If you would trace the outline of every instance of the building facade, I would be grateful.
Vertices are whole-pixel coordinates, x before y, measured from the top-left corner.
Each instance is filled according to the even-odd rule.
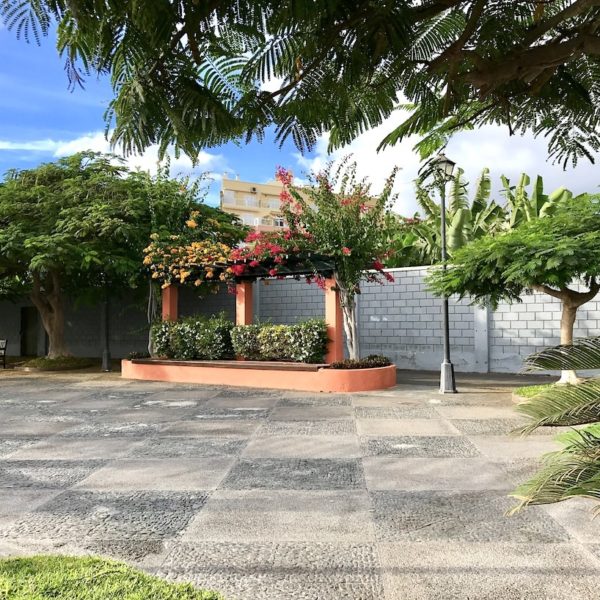
[[[282,190],[282,186],[279,182],[259,183],[230,179],[224,176],[222,180],[222,186],[220,196],[220,208],[224,211],[236,215],[246,225],[254,228],[259,231],[274,231],[284,228],[286,224],[280,210],[280,194]]]

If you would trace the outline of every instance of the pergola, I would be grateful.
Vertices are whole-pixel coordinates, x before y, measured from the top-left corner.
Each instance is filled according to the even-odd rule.
[[[250,267],[248,262],[241,261],[232,264],[244,264],[244,273],[235,277],[236,313],[236,325],[250,325],[253,321],[253,303],[254,283],[261,279],[271,279],[311,277],[318,275],[324,278],[325,310],[324,317],[326,321],[329,341],[326,359],[327,364],[344,359],[343,335],[343,319],[339,293],[337,289],[333,275],[334,271],[334,263],[328,257],[317,255],[287,257],[284,265],[277,264],[271,261],[262,261],[258,266]],[[173,283],[162,289],[162,321],[177,320],[178,316],[178,307],[179,285]],[[273,276],[268,273],[276,266],[278,275]],[[216,271],[224,269],[224,265],[213,265]]]

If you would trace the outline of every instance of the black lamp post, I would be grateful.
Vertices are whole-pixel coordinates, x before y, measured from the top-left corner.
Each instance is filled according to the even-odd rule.
[[[441,256],[443,263],[443,269],[446,269],[447,252],[446,235],[446,183],[452,179],[455,163],[449,159],[441,152],[434,161],[434,167],[440,182],[441,216]],[[444,355],[440,375],[440,393],[457,393],[455,382],[454,368],[450,358],[450,341],[448,297],[443,297],[443,347]]]

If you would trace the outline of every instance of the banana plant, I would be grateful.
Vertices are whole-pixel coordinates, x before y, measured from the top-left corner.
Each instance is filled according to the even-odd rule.
[[[501,229],[505,219],[505,211],[501,206],[490,200],[491,194],[491,183],[488,168],[483,170],[476,185],[473,198],[470,202],[463,170],[459,168],[452,181],[446,203],[447,245],[449,254],[471,241],[484,235]],[[432,197],[432,186],[426,186],[421,182],[417,182],[416,190],[417,200],[424,217],[412,230],[417,239],[413,242],[420,248],[420,254],[424,259],[423,264],[432,264],[441,261],[441,242],[440,238],[441,222],[441,212],[439,204]]]
[[[503,186],[503,194],[506,200],[506,206],[508,217],[508,228],[513,228],[524,222],[551,215],[559,204],[572,198],[573,193],[564,187],[560,187],[549,194],[545,194],[543,188],[543,180],[541,176],[536,176],[534,184],[530,194],[527,188],[531,183],[531,179],[527,174],[522,173],[516,185],[511,185],[510,180],[504,174],[501,178]]]

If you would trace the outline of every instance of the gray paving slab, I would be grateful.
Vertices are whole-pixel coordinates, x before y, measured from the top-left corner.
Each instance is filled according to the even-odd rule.
[[[389,436],[361,438],[361,446],[364,456],[377,456],[396,455],[402,457],[418,457],[445,458],[458,457],[465,458],[481,456],[481,452],[477,448],[470,440],[463,436],[402,436],[398,437]]]
[[[79,482],[78,488],[101,490],[156,490],[191,491],[215,489],[231,468],[234,462],[233,457],[203,457],[192,459],[173,458],[163,459],[123,459],[114,461]]]
[[[356,460],[326,459],[278,459],[266,458],[264,459],[243,459],[237,462],[222,484],[221,488],[232,489],[356,489],[364,488],[364,479],[360,462]]]
[[[286,541],[293,542],[344,541],[361,542],[374,540],[374,527],[371,511],[371,499],[365,490],[338,491],[306,490],[261,490],[219,490],[212,493],[206,505],[181,535],[182,539],[201,542],[206,540],[235,542]]]
[[[538,469],[540,455],[553,448],[557,429],[545,428],[524,439],[506,435],[525,421],[514,412],[508,383],[460,374],[460,394],[443,396],[436,392],[437,376],[401,374],[397,388],[377,393],[325,394],[124,381],[109,373],[17,376],[0,372],[0,547],[0,557],[37,553],[94,554],[122,559],[145,570],[222,591],[228,600],[298,600],[529,599],[596,598],[600,573],[600,524],[591,518],[592,502],[568,502],[548,507],[533,507],[509,518],[505,513],[516,504],[507,494]]]
[[[440,419],[408,419],[379,419],[373,418],[365,419],[357,418],[357,425],[358,433],[363,436],[414,436],[459,435],[459,431],[455,428],[447,421]]]
[[[362,455],[357,436],[349,435],[319,436],[294,435],[282,436],[257,435],[249,441],[242,454],[243,458],[337,458],[341,459],[348,458],[358,458]]]

